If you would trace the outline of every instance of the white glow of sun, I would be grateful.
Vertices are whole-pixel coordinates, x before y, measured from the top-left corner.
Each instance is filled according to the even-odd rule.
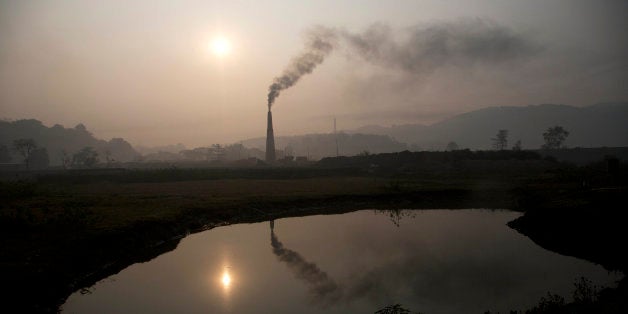
[[[228,272],[224,272],[221,280],[224,287],[226,287],[230,286],[232,280],[230,274]]]
[[[224,57],[230,54],[232,47],[231,43],[227,38],[223,37],[216,37],[211,41],[210,45],[210,49],[216,56],[220,57]]]

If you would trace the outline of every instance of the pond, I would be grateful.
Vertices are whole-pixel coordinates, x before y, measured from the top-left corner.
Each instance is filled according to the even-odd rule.
[[[614,286],[621,274],[608,272],[599,265],[547,251],[505,224],[521,215],[515,211],[467,210],[431,210],[387,211],[365,210],[338,215],[324,215],[281,219],[270,222],[225,226],[191,235],[182,240],[177,248],[146,263],[136,264],[90,288],[90,293],[74,293],[63,306],[63,313],[371,313],[386,306],[398,303],[413,311],[424,313],[481,313],[530,308],[550,291],[570,299],[575,280],[583,276],[597,285]]]

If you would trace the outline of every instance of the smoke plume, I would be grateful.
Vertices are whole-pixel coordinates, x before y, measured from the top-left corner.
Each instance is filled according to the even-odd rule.
[[[307,262],[300,254],[284,247],[282,243],[277,238],[271,228],[271,243],[274,253],[280,261],[286,263],[298,279],[302,280],[308,284],[310,291],[314,296],[316,300],[320,300],[327,304],[331,304],[339,301],[342,297],[342,288],[314,263]]]
[[[322,63],[327,55],[333,50],[336,34],[330,29],[320,27],[310,30],[307,34],[307,39],[304,52],[293,60],[285,70],[282,75],[274,79],[273,83],[269,86],[268,101],[268,107],[270,108],[282,90],[286,89],[294,85],[303,75],[311,73],[318,65]]]
[[[369,63],[423,77],[443,66],[468,67],[475,65],[494,66],[513,62],[535,54],[540,47],[527,37],[492,21],[481,19],[465,19],[452,22],[444,22],[395,30],[384,24],[374,24],[361,33],[353,33],[343,30],[320,27],[314,28],[308,32],[304,51],[290,63],[281,76],[277,77],[269,87],[268,102],[269,109],[282,91],[296,84],[303,75],[311,73],[336,48],[344,49],[348,58],[356,57]]]
[[[365,32],[358,34],[343,32],[343,38],[349,53],[357,56],[370,63],[393,68],[414,74],[425,75],[440,67],[450,65],[460,67],[471,66],[475,64],[490,65],[497,65],[517,60],[533,54],[539,48],[525,36],[521,35],[506,27],[490,21],[479,19],[469,19],[453,22],[437,23],[426,26],[417,26],[394,32],[389,26],[382,24],[376,24],[369,27]]]

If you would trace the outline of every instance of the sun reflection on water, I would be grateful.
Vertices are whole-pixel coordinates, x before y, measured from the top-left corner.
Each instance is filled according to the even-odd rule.
[[[213,277],[212,281],[215,288],[220,291],[219,293],[219,297],[222,301],[223,312],[232,312],[231,308],[233,307],[232,301],[234,284],[237,283],[237,276],[234,276],[233,272],[231,267],[224,264],[220,272],[211,276]]]
[[[224,266],[221,273],[220,274],[217,279],[217,281],[221,287],[223,292],[223,297],[228,297],[230,294],[235,281],[234,275],[233,275],[231,267],[227,266]]]

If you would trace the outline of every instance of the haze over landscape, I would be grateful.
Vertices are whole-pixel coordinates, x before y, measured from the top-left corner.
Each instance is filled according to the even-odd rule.
[[[381,314],[434,313],[628,313],[628,260],[623,241],[628,237],[625,215],[628,173],[628,1],[622,0],[449,0],[246,1],[194,0],[79,1],[75,0],[0,0],[0,279],[4,311],[11,313],[369,313]]]
[[[110,1],[99,3],[48,0],[44,1],[2,1],[0,13],[0,117],[13,120],[34,118],[49,126],[59,124],[69,127],[82,123],[100,139],[123,138],[133,145],[151,146],[182,143],[189,147],[219,143],[225,144],[264,135],[267,88],[295,56],[299,55],[312,32],[322,28],[334,32],[334,48],[322,63],[294,87],[283,92],[274,106],[276,136],[331,132],[334,115],[341,130],[352,130],[368,125],[432,124],[462,113],[491,106],[524,106],[550,103],[580,107],[603,102],[620,102],[628,99],[628,64],[628,40],[623,32],[628,28],[626,1],[531,1],[519,2],[481,1],[470,7],[463,1],[398,1],[386,4],[376,1],[318,1],[313,3],[188,1],[174,3],[166,1]]]

